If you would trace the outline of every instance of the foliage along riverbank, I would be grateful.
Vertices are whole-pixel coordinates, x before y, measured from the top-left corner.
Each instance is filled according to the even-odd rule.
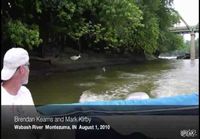
[[[2,3],[1,17],[2,15],[2,53],[3,53],[12,46],[23,47],[27,49],[31,55],[36,51],[38,52],[40,57],[47,57],[46,53],[49,48],[55,47],[53,53],[55,57],[60,56],[64,48],[72,48],[79,51],[79,53],[84,53],[88,50],[103,54],[111,54],[109,55],[129,53],[131,54],[140,53],[141,55],[147,54],[158,55],[159,53],[180,48],[183,46],[183,40],[182,36],[170,32],[168,28],[172,26],[179,21],[179,17],[173,8],[173,0],[94,0],[86,0],[80,1],[68,0],[64,1],[56,0],[44,0],[40,1],[36,0],[28,0],[12,1],[4,0]]]

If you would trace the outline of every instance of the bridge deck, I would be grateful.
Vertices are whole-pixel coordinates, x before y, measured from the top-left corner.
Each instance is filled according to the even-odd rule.
[[[199,26],[190,26],[190,28],[189,30],[186,26],[183,26],[179,27],[175,27],[169,28],[170,31],[176,33],[188,33],[195,32],[193,33],[199,32]]]

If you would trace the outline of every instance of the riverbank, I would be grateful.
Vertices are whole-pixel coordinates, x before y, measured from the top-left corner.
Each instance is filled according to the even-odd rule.
[[[87,69],[98,68],[102,68],[108,66],[120,65],[127,64],[136,64],[142,62],[146,60],[146,57],[138,55],[134,55],[130,56],[131,55],[127,55],[119,56],[121,55],[108,56],[100,54],[91,54],[93,55],[85,54],[81,54],[81,58],[80,58],[77,60],[72,60],[70,59],[70,55],[65,55],[57,58],[53,58],[49,57],[44,59],[46,60],[38,60],[31,58],[30,60],[31,66],[31,70],[30,74],[31,76],[38,75],[47,74],[45,75],[51,74],[55,72],[59,72],[74,71]]]

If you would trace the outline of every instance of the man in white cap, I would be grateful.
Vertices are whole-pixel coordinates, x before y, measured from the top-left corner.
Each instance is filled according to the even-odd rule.
[[[12,48],[8,50],[4,56],[3,63],[3,68],[1,71],[1,81],[2,79],[1,88],[1,105],[34,105],[34,104],[31,93],[30,92],[24,85],[25,85],[28,83],[29,73],[29,57],[28,53],[25,49],[21,48]]]
[[[1,81],[2,79],[1,88],[1,99],[2,111],[1,109],[2,115],[2,126],[4,127],[3,136],[3,137],[8,138],[28,138],[36,136],[37,132],[24,132],[20,133],[16,131],[18,130],[13,130],[13,126],[21,119],[30,117],[34,119],[34,116],[39,116],[33,102],[32,96],[29,90],[24,86],[28,83],[29,75],[29,57],[28,53],[25,49],[21,48],[12,48],[8,50],[4,56],[3,63],[3,68],[1,71]],[[32,122],[21,121],[20,124],[26,126],[33,124],[35,124],[36,123]],[[12,135],[11,136],[10,131],[12,131]],[[40,124],[39,122],[38,125]]]

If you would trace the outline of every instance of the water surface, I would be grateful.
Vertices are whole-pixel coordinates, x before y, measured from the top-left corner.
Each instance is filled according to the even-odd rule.
[[[56,103],[58,104],[69,103],[90,101],[105,100],[109,100],[124,99],[130,94],[136,92],[144,92],[148,94],[152,98],[172,96],[180,94],[186,94],[194,92],[198,92],[198,83],[199,79],[198,70],[199,60],[197,59],[192,61],[190,60],[181,60],[171,59],[167,60],[161,59],[152,61],[148,61],[140,64],[134,64],[124,65],[109,67],[93,69],[84,70],[72,72],[56,73],[48,74],[41,76],[31,76],[28,86],[32,93],[35,104],[49,104]]]

